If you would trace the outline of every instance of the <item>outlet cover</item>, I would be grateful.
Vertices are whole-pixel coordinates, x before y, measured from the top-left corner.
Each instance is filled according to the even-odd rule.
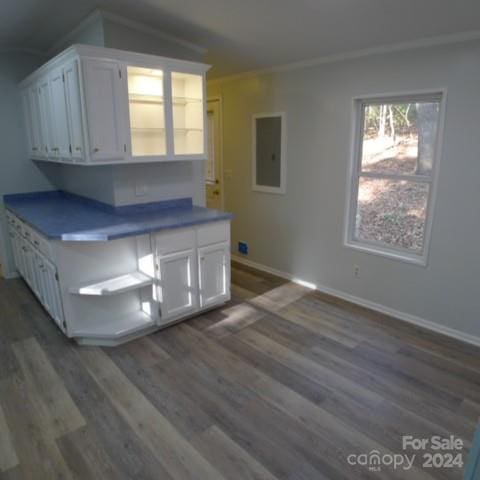
[[[248,255],[248,243],[244,242],[238,242],[238,252],[245,255]]]

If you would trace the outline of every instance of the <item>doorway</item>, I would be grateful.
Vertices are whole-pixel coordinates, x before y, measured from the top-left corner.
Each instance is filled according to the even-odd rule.
[[[207,101],[207,116],[208,138],[208,158],[206,164],[206,170],[205,174],[206,184],[206,195],[207,207],[212,209],[223,210],[224,206],[223,171],[222,141],[221,120],[221,102],[220,98],[215,98]]]

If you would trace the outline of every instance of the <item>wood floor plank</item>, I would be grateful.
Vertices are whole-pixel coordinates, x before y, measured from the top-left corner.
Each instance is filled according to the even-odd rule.
[[[218,427],[214,425],[196,437],[194,441],[196,448],[219,469],[226,479],[231,480],[278,480],[264,466],[251,456]]]
[[[45,428],[45,419],[41,418],[32,398],[31,392],[22,379],[17,377],[11,377],[0,382],[0,395],[1,403],[11,434],[15,450],[20,464],[13,469],[12,474],[7,473],[11,477],[15,476],[19,478],[44,480],[55,479],[73,479],[72,474],[65,462],[53,439],[50,435],[50,428]]]
[[[14,467],[20,463],[16,454],[11,435],[11,434],[2,408],[0,404],[0,471],[4,472],[5,471]]]
[[[141,393],[128,379],[106,354],[96,348],[86,348],[79,351],[79,357],[88,370],[108,397],[130,426],[160,460],[170,474],[176,479],[196,479],[201,480],[206,478],[214,480],[223,478],[191,445]]]
[[[75,478],[83,480],[125,480],[129,478],[126,474],[117,468],[118,462],[106,453],[98,439],[88,427],[83,427],[78,430],[69,433],[57,439],[56,443],[62,455]]]
[[[51,427],[53,437],[55,437],[77,429],[85,425],[85,420],[78,409],[64,385],[61,379],[52,366],[36,339],[30,338],[13,344],[13,349],[19,363],[26,382],[31,389],[31,396],[37,401],[42,404],[42,409],[48,417],[49,425]]]
[[[286,283],[286,284],[279,286],[249,300],[254,305],[260,307],[272,312],[276,312],[280,309],[285,307],[306,295],[311,290],[295,283]]]
[[[247,327],[263,317],[264,313],[245,303],[241,303],[221,310],[221,313],[226,316],[221,320],[213,324],[205,329],[204,332],[217,338],[221,338],[237,332]]]
[[[236,334],[238,338],[259,351],[263,352],[301,374],[306,375],[321,384],[331,388],[335,388],[354,398],[360,403],[371,408],[381,402],[382,398],[378,395],[365,388],[361,385],[350,380],[290,349],[278,343],[271,340],[266,336],[258,332],[247,329]]]

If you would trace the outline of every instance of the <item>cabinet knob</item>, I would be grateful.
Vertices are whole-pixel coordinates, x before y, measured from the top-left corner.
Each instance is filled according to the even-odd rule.
[[[93,152],[95,152],[95,153],[99,151],[99,148],[95,148],[94,147]]]

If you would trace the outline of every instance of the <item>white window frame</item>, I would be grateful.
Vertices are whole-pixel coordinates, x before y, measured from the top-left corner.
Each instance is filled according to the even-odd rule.
[[[273,113],[268,113],[254,114],[252,117],[252,190],[258,192],[276,194],[286,194],[286,150],[287,146],[286,129],[286,112],[275,112]],[[280,175],[280,187],[274,187],[257,184],[257,160],[256,155],[257,137],[256,120],[263,118],[270,118],[273,117],[281,117],[281,142]]]
[[[356,97],[353,100],[353,135],[351,159],[349,171],[344,229],[344,246],[360,251],[427,267],[438,180],[439,166],[442,153],[444,131],[447,88],[433,90],[394,94]],[[432,171],[431,176],[384,174],[361,172],[361,166],[363,139],[364,109],[365,105],[405,102],[410,103],[429,100],[439,102],[439,112]],[[358,239],[354,237],[358,197],[359,181],[361,177],[367,177],[397,180],[401,179],[425,182],[430,185],[427,201],[423,245],[422,250],[417,253],[403,247],[390,246],[385,243]]]

